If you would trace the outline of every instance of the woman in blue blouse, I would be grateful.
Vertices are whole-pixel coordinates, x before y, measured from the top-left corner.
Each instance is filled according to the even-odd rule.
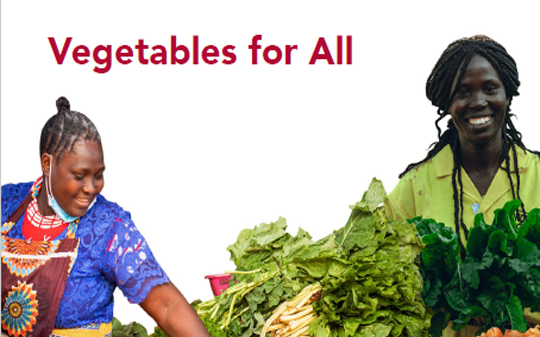
[[[170,281],[155,259],[144,238],[137,230],[128,212],[115,203],[105,199],[100,193],[104,185],[103,173],[105,169],[101,141],[96,127],[85,115],[71,110],[67,99],[62,97],[57,100],[58,113],[49,119],[42,131],[40,145],[42,176],[36,182],[2,185],[2,334],[10,336],[109,336],[112,330],[113,304],[113,291],[118,286],[130,302],[139,304],[169,336],[209,336],[201,321],[180,292]]]

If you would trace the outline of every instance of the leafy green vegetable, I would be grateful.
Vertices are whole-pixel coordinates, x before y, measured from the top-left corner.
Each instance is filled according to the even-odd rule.
[[[151,334],[150,337],[168,337],[168,335],[162,330],[157,325],[154,329],[154,333]]]
[[[113,317],[113,321],[112,323],[113,327],[112,332],[112,337],[148,337],[147,331],[145,327],[138,323],[132,322],[127,325],[122,325],[118,319]]]
[[[507,203],[502,209],[495,210],[493,225],[486,224],[482,213],[476,216],[474,227],[470,230],[465,256],[461,258],[457,234],[452,229],[430,219],[415,218],[409,221],[415,224],[426,246],[421,255],[424,284],[422,296],[426,304],[435,310],[430,331],[431,336],[440,336],[450,320],[453,320],[452,328],[457,331],[466,326],[472,320],[483,325],[482,330],[486,330],[493,326],[498,326],[503,332],[506,328],[524,332],[528,325],[523,316],[523,307],[529,307],[533,311],[540,311],[540,209],[534,209],[529,213],[525,222],[518,227],[513,216],[521,204],[518,199]]]
[[[230,337],[230,335],[228,334],[216,324],[216,322],[208,318],[203,317],[201,319],[210,335],[210,336],[215,337]],[[162,337],[160,336],[155,336],[158,337]]]
[[[306,286],[319,281],[323,289],[321,299],[312,306],[319,317],[309,325],[308,334],[318,337],[377,336],[427,336],[432,313],[424,304],[421,297],[422,287],[422,277],[419,270],[419,255],[424,245],[414,226],[404,221],[388,221],[381,205],[387,196],[381,182],[374,179],[360,202],[352,206],[351,215],[345,226],[316,242],[301,228],[295,237],[287,233],[285,219],[281,218],[276,222],[242,230],[236,242],[227,248],[237,268],[229,288],[219,296],[209,301],[196,304],[195,308],[200,316],[215,323],[230,335],[244,337],[259,336],[266,321],[279,304],[292,298]]]

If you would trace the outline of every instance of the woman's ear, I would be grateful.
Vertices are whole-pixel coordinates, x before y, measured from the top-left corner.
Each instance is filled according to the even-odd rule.
[[[47,153],[43,153],[41,156],[41,166],[43,174],[44,177],[48,177],[50,173],[51,164],[51,160],[52,156],[51,155]]]

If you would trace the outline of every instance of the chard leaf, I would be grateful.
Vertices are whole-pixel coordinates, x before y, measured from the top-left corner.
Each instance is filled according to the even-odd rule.
[[[461,266],[461,276],[464,282],[469,286],[474,289],[478,289],[480,281],[479,272],[478,274],[479,264],[474,259],[467,257]]]
[[[271,307],[277,306],[280,302],[281,298],[283,294],[283,282],[281,282],[267,295],[268,301],[268,306]]]
[[[480,290],[480,293],[477,297],[477,299],[488,312],[495,315],[505,310],[505,306],[510,295],[506,289],[505,285],[499,277],[491,275],[488,279],[482,290]]]
[[[518,284],[523,287],[525,292],[537,298],[540,298],[540,270],[537,268],[531,268],[518,280]]]
[[[477,213],[474,219],[474,226],[486,226],[487,224],[485,222],[484,218],[484,214],[482,213]]]
[[[490,236],[493,231],[495,231],[495,228],[486,226],[479,225],[472,228],[469,233],[469,237],[467,241],[466,248],[467,256],[474,257],[472,258],[480,259],[484,253]]]
[[[442,293],[442,280],[434,274],[429,274],[425,281],[424,286],[422,292],[422,297],[426,305],[430,307],[435,307],[439,301],[439,297]]]
[[[328,272],[330,276],[338,277],[342,276],[346,277],[350,274],[351,277],[354,273],[354,271],[351,267],[351,263],[345,260],[342,260],[332,259],[329,264]]]
[[[257,311],[258,305],[263,302],[266,298],[266,296],[264,292],[264,288],[261,286],[256,288],[250,292],[244,297],[247,301],[249,306],[253,312]]]
[[[359,210],[368,213],[372,213],[386,200],[387,196],[386,192],[383,185],[381,181],[373,178],[368,189],[364,194],[361,201],[350,207],[353,210]]]
[[[446,277],[451,278],[456,269],[459,257],[460,249],[457,235],[452,229],[430,219],[425,219],[417,218],[414,222],[425,246],[422,252],[421,258],[425,269],[433,271],[442,278]],[[441,273],[444,269],[445,273]]]
[[[317,279],[322,278],[327,275],[329,266],[329,259],[312,259],[310,260],[306,260],[298,261],[294,263],[295,266],[304,270],[311,276]]]
[[[511,322],[512,330],[517,330],[523,333],[527,330],[527,323],[523,315],[523,308],[520,299],[515,295],[510,297],[506,306],[506,311],[507,309]]]
[[[540,262],[540,251],[536,245],[532,243],[528,240],[524,238],[521,238],[516,241],[516,247],[514,251],[513,257],[508,260],[508,265],[519,274],[525,272],[534,265],[538,265]]]
[[[307,333],[314,337],[330,337],[331,333],[330,328],[328,325],[328,323],[324,314],[320,314],[315,320],[310,323]]]
[[[359,332],[356,336],[363,337],[388,337],[392,329],[392,326],[389,326],[382,323],[374,323],[374,324],[367,326],[361,328]],[[410,336],[418,336],[414,334]],[[420,332],[419,330],[418,333]]]
[[[520,200],[519,199],[515,199],[504,204],[503,208],[509,215],[514,215],[521,205],[522,204]],[[516,225],[514,220],[510,221],[515,225]]]
[[[408,334],[408,336],[421,336],[424,329],[424,325],[425,325],[423,321],[417,318],[411,316],[401,315],[395,315],[397,316],[401,316],[401,320],[405,325],[405,327],[404,327]]]
[[[506,232],[509,236],[509,240],[516,240],[518,236],[518,232],[516,224],[513,218],[513,212],[509,213],[506,208],[502,208],[504,209],[499,209],[495,211],[493,226]],[[509,205],[508,209],[514,208],[510,206]],[[509,202],[508,204],[513,202]]]
[[[501,230],[494,230],[489,236],[487,247],[492,251],[495,252],[500,252],[506,254],[508,254],[507,250],[508,238],[508,234],[507,234]]]
[[[339,230],[335,232],[336,241],[338,245],[343,251],[344,254],[348,255],[351,250],[356,246],[359,248],[363,248],[367,246],[370,241],[374,238],[375,230],[373,217],[360,210],[355,209],[352,212],[347,224]]]
[[[478,265],[478,269],[480,270],[484,270],[490,268],[495,260],[495,255],[489,250],[485,252],[479,264]]]
[[[540,209],[535,208],[527,214],[527,219],[520,228],[521,232],[520,233],[520,237],[524,237],[538,246],[540,246]]]
[[[241,231],[235,243],[226,248],[231,254],[231,259],[240,270],[244,270],[257,269],[272,255],[275,250],[280,250],[285,243],[291,236],[286,231],[286,220],[281,217],[274,223],[267,224],[263,223],[253,229],[245,229]]]
[[[432,317],[430,329],[429,327],[429,335],[432,337],[441,337],[448,324],[450,321],[450,313],[446,313],[440,311]]]
[[[488,312],[483,308],[478,306],[472,305],[463,310],[460,314],[458,319],[455,320],[451,328],[457,331],[458,331],[465,327],[469,322],[472,319],[478,317],[484,317],[488,315]]]
[[[343,326],[345,334],[345,336],[353,336],[358,328],[361,322],[361,321],[360,317],[349,317],[345,319],[344,318]]]
[[[471,288],[463,288],[463,280],[461,276],[461,268],[459,263],[456,271],[450,282],[446,284],[443,288],[443,292],[446,300],[452,309],[459,312],[464,310],[470,305],[471,297]]]
[[[262,325],[264,326],[265,322],[265,320],[261,313],[257,312],[254,312],[253,317],[257,323],[257,326]]]

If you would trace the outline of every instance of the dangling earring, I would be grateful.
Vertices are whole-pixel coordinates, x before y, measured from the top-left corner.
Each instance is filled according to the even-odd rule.
[[[37,197],[42,186],[43,180],[42,181],[37,183],[33,186],[31,190],[32,198],[36,198]]]

